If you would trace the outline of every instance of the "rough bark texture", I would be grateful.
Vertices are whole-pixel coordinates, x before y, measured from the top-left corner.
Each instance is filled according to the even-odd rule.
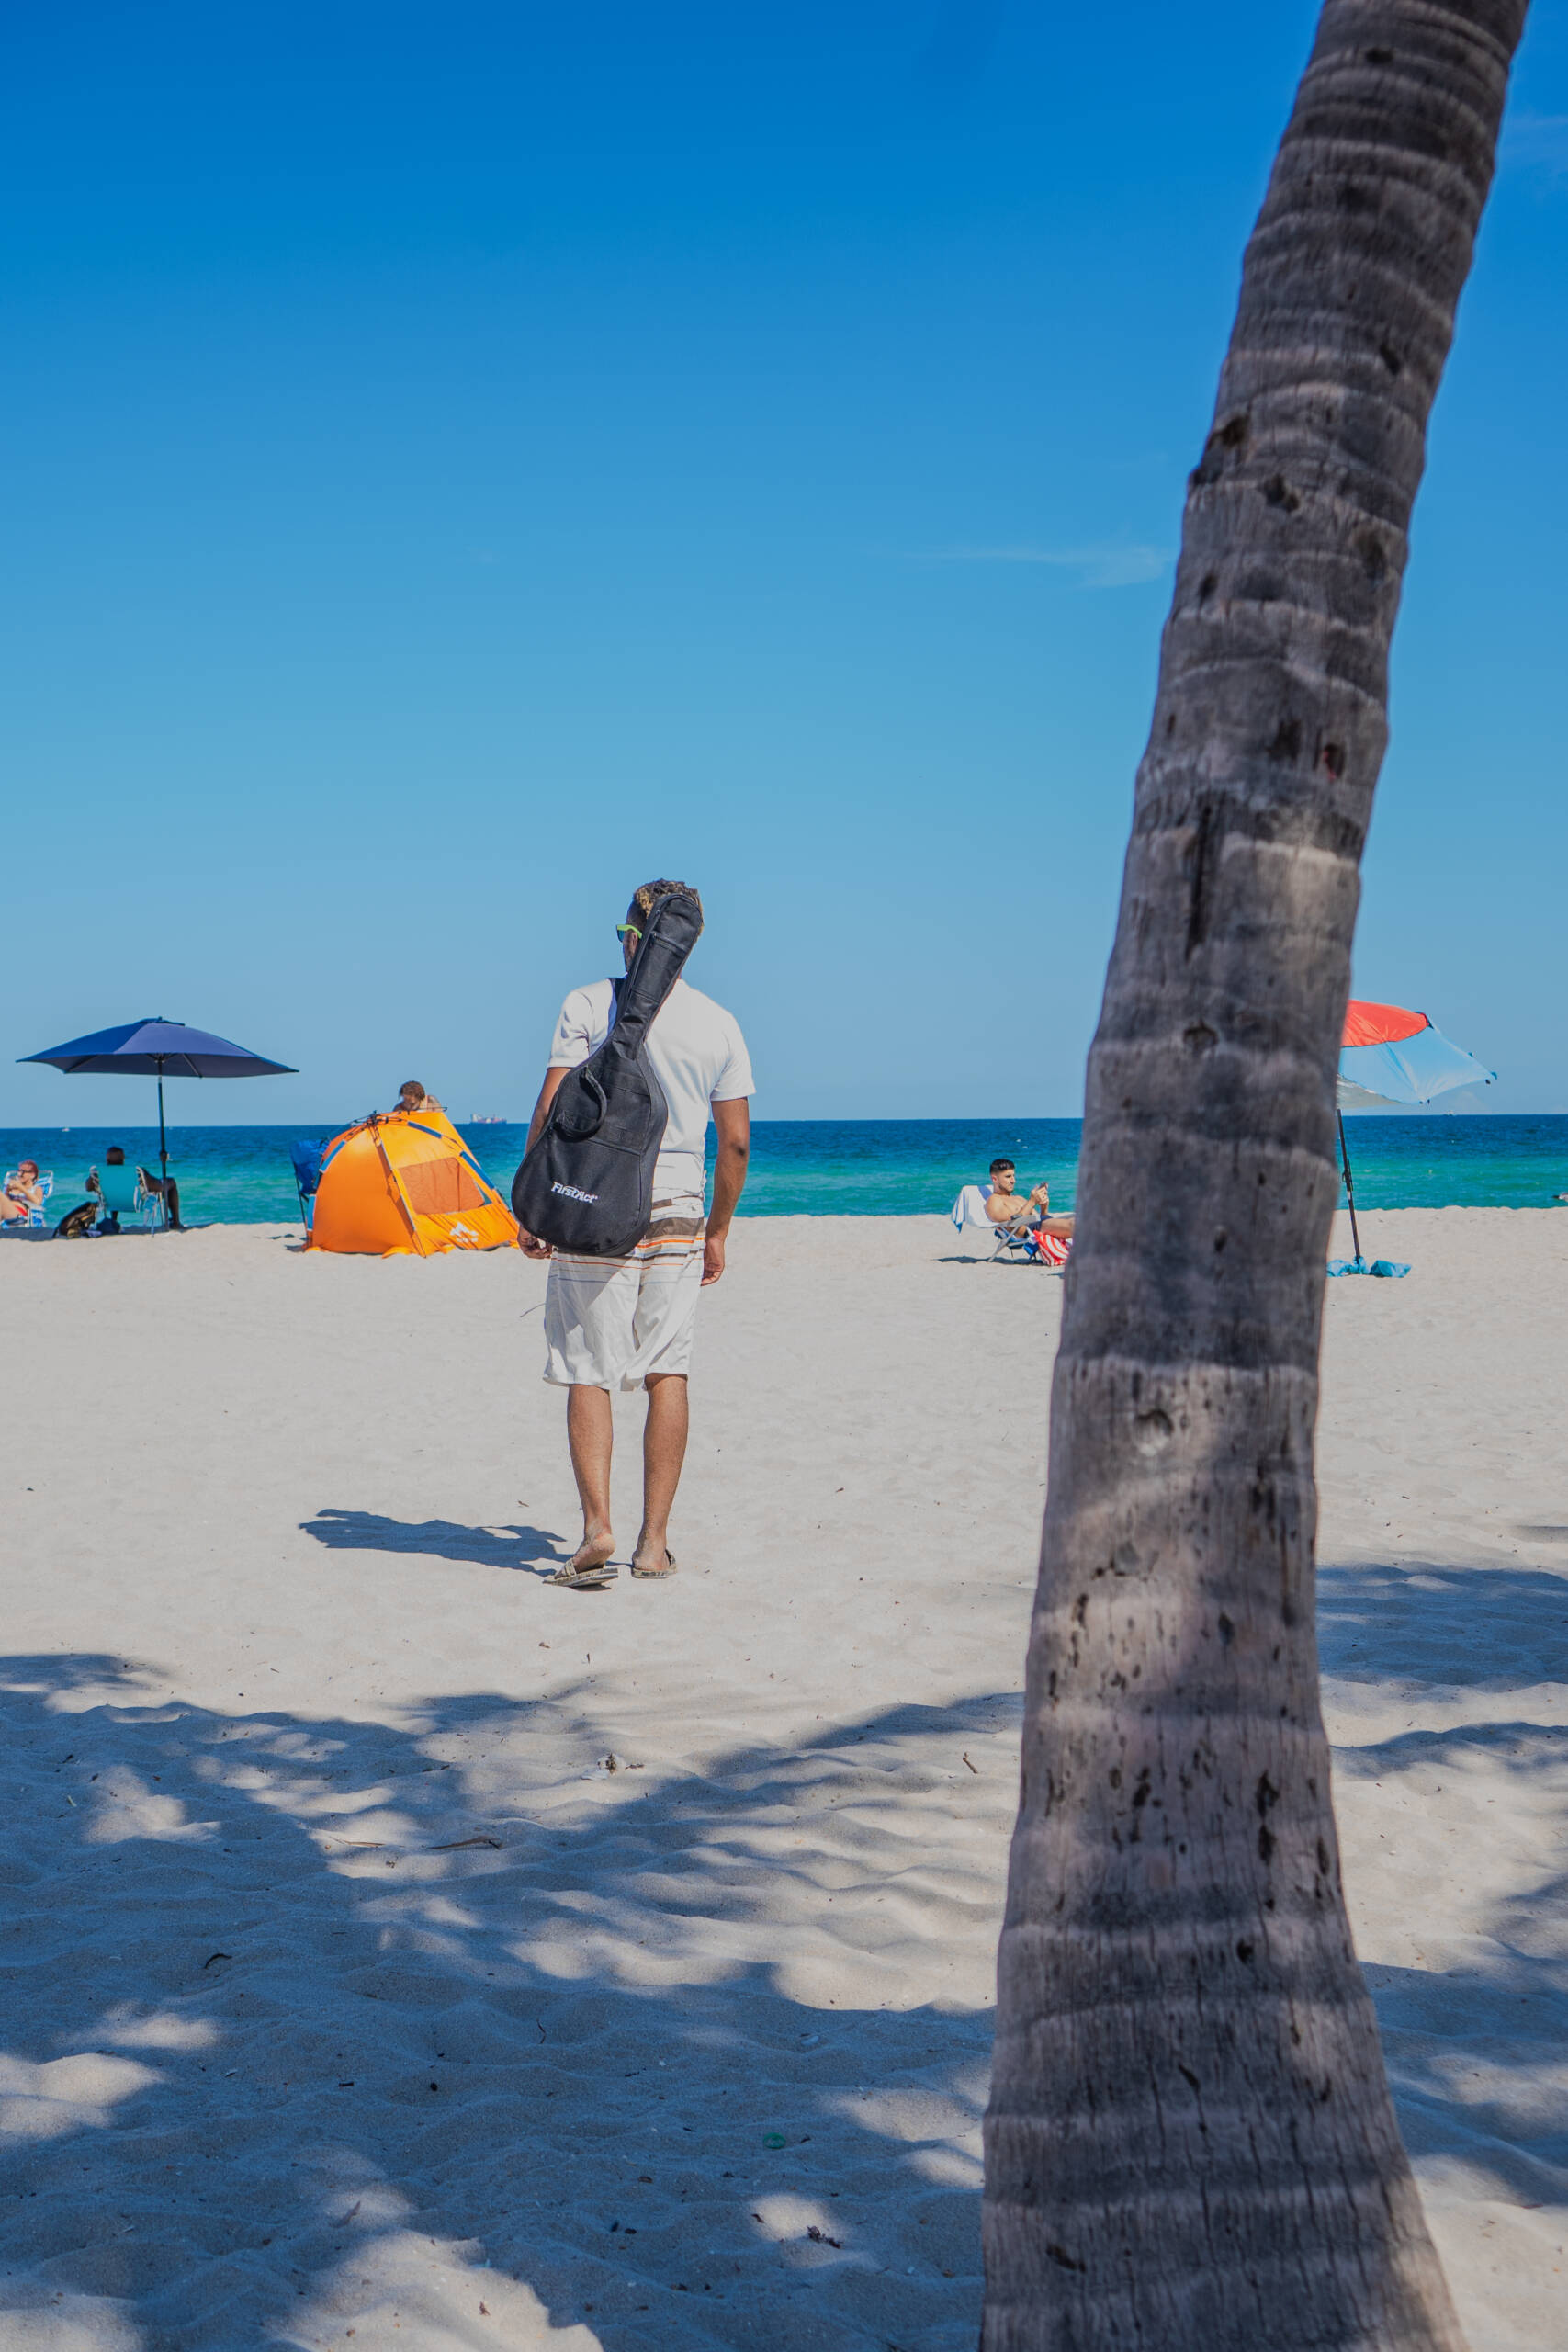
[[[1117,936],[1089,1069],[1077,1232],[1053,1396],[1050,1490],[1029,1667],[1021,1793],[1000,1952],[995,2082],[987,2127],[985,2352],[1321,2352],[1461,2344],[1401,2143],[1342,1897],[1314,1652],[1313,1447],[1324,1266],[1336,1189],[1332,1103],[1362,844],[1386,734],[1386,666],[1429,415],[1491,172],[1507,74],[1529,0],[1329,0],[1252,240],[1212,432],[1192,478],[1150,742],[1140,770]]]

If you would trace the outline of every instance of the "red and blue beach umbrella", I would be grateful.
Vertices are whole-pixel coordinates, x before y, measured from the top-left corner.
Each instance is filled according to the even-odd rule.
[[[1496,1074],[1438,1031],[1424,1012],[1389,1004],[1351,999],[1347,1010],[1337,1081],[1338,1125],[1343,1172],[1356,1255],[1352,1261],[1334,1261],[1332,1272],[1404,1272],[1381,1259],[1369,1268],[1363,1258],[1359,1237],[1343,1114],[1345,1108],[1373,1107],[1383,1102],[1405,1106],[1422,1104],[1456,1087],[1492,1083]]]
[[[1338,1099],[1341,1107],[1359,1107],[1362,1102],[1385,1102],[1404,1105],[1421,1104],[1457,1086],[1491,1083],[1497,1075],[1437,1030],[1424,1012],[1392,1005],[1352,1000],[1348,1006],[1339,1066]]]

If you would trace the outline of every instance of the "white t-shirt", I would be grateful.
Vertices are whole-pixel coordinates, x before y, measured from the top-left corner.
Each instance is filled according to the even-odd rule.
[[[710,1103],[750,1097],[755,1091],[747,1048],[736,1019],[715,1001],[679,978],[648,1031],[649,1056],[668,1101],[669,1117],[655,1171],[655,1188],[660,1198],[704,1191],[705,1144]],[[563,1002],[547,1058],[550,1068],[574,1068],[584,1062],[609,1034],[614,984],[606,978],[573,990]]]

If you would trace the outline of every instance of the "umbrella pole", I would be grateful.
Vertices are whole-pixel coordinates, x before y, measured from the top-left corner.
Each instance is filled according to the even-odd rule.
[[[1353,1182],[1348,1150],[1342,1110],[1337,1109],[1337,1114],[1342,1159],[1342,1169],[1351,1225],[1355,1257],[1358,1262],[1361,1260],[1362,1253],[1359,1237],[1353,1193]]]
[[[161,1174],[166,1184],[168,1171],[164,1099],[164,1057],[158,1056],[158,1093],[160,1136],[160,1154]]]

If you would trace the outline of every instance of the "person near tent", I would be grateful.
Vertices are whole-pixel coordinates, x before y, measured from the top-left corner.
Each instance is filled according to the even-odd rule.
[[[582,1510],[583,1540],[553,1581],[581,1589],[597,1588],[615,1577],[611,1515],[612,1392],[646,1389],[643,1521],[629,1564],[634,1578],[668,1578],[678,1566],[668,1544],[668,1521],[680,1479],[688,1435],[688,1378],[697,1295],[725,1272],[727,1234],[748,1172],[752,1075],[743,1036],[732,1014],[679,978],[648,1030],[648,1055],[668,1102],[668,1119],[654,1174],[651,1225],[629,1258],[605,1259],[559,1253],[525,1229],[518,1236],[526,1255],[551,1258],[545,1312],[546,1382],[566,1387],[569,1445]],[[538,1137],[561,1081],[609,1035],[615,985],[607,978],[570,991],[562,1005],[529,1131],[529,1146]],[[660,880],[639,887],[616,930],[628,970],[654,902],[674,892],[701,901],[688,884]],[[718,1140],[712,1207],[704,1218],[706,1131],[711,1114]]]
[[[416,1115],[422,1112],[440,1112],[443,1108],[437,1099],[428,1093],[422,1082],[410,1080],[402,1084],[393,1114]]]
[[[298,1172],[314,1179],[307,1248],[333,1253],[428,1257],[451,1251],[515,1247],[519,1234],[516,1220],[446,1115],[425,1096],[420,1115],[372,1114],[315,1151],[309,1144],[296,1145],[291,1153]]]

